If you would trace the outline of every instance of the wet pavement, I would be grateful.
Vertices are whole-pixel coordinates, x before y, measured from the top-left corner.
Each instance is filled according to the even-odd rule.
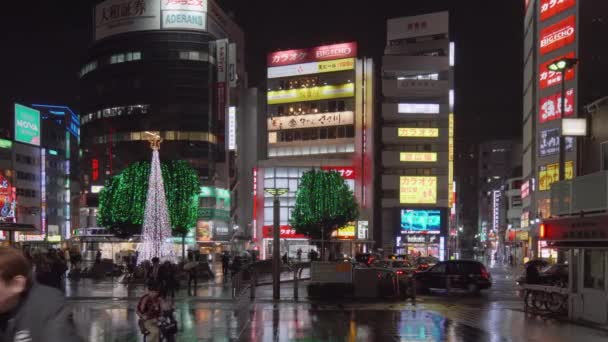
[[[419,296],[415,306],[409,302],[390,302],[340,303],[312,302],[304,298],[296,302],[292,296],[292,283],[282,284],[282,300],[273,304],[271,286],[262,286],[257,289],[255,302],[250,302],[247,295],[235,302],[230,297],[230,287],[224,285],[220,276],[214,281],[200,285],[196,297],[189,297],[182,289],[176,296],[176,314],[179,324],[178,341],[469,341],[522,341],[555,342],[581,340],[588,342],[608,340],[608,332],[554,320],[547,320],[524,313],[513,282],[521,270],[504,267],[491,268],[494,282],[494,287],[478,296],[470,296],[458,293],[438,293],[428,296]],[[69,300],[79,332],[88,341],[143,341],[138,332],[135,311],[138,296],[142,293],[141,287],[129,290],[107,281],[93,284],[82,283],[73,287]],[[306,296],[303,285],[299,294]],[[91,287],[90,292],[85,289]]]

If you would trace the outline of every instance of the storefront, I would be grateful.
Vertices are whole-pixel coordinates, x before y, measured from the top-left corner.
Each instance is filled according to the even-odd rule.
[[[601,215],[568,217],[550,220],[546,220],[540,227],[539,234],[542,243],[546,244],[545,251],[559,250],[565,252],[569,266],[569,315],[571,319],[588,321],[604,325],[608,324],[608,214]]]
[[[312,249],[316,249],[316,247],[310,245],[310,241],[307,236],[298,233],[290,226],[284,225],[280,227],[280,255],[287,253],[289,258],[297,258],[298,249],[302,251],[302,258],[306,260],[308,252]],[[267,259],[272,257],[273,249],[273,226],[268,225],[263,227],[263,232],[261,259]]]
[[[438,209],[399,209],[399,223],[400,221],[399,233],[396,239],[396,254],[406,254],[414,256],[430,256],[445,260],[447,234],[447,210],[436,208]]]

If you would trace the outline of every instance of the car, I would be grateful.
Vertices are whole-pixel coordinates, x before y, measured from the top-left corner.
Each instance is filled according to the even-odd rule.
[[[471,293],[477,293],[481,290],[490,288],[492,285],[492,280],[491,275],[483,264],[477,261],[467,260],[452,260],[440,262],[424,271],[415,273],[413,276],[418,291],[428,291],[431,289],[445,289],[449,287],[451,289],[461,289],[466,290]]]
[[[525,263],[524,266],[526,267],[530,265],[534,265],[535,266],[540,270],[550,265],[549,262],[543,259],[534,259]]]
[[[433,266],[436,265],[439,260],[434,257],[430,256],[428,257],[420,257],[416,259],[415,264],[418,272],[419,271],[424,271]]]
[[[557,286],[564,287],[568,284],[569,274],[568,264],[554,264],[543,267],[539,273],[538,283],[541,284]],[[517,278],[518,285],[522,285],[526,283],[526,278],[525,274]]]

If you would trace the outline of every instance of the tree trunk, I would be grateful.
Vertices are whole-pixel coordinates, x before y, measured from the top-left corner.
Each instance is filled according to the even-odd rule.
[[[186,234],[182,234],[182,262],[185,262],[185,240]]]

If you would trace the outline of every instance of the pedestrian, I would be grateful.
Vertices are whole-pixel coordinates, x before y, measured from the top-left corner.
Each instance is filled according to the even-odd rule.
[[[282,260],[283,264],[287,265],[288,263],[288,254],[286,253],[282,256]]]
[[[27,341],[32,342],[55,341],[76,342],[83,341],[77,334],[73,322],[70,310],[66,307],[63,295],[57,290],[36,283],[32,276],[32,266],[23,253],[18,250],[8,247],[0,247],[0,341]]]
[[[228,274],[229,264],[229,257],[227,253],[223,253],[221,257],[222,268],[222,272],[224,279],[226,279]]]
[[[148,282],[153,282],[157,284],[159,283],[160,279],[159,280],[160,269],[159,258],[154,256],[151,260],[152,263],[147,274],[148,278]]]
[[[513,254],[510,254],[508,258],[509,262],[510,267],[511,266],[514,266],[514,258]]]
[[[148,284],[148,291],[140,299],[138,303],[136,312],[140,319],[138,323],[141,331],[146,337],[146,342],[160,342],[160,330],[158,324],[158,320],[161,314],[161,308],[160,289],[157,283],[153,282]]]
[[[100,249],[98,249],[96,253],[95,262],[97,264],[101,263],[101,260],[102,254]]]
[[[302,250],[300,247],[297,251],[297,258],[298,262],[301,262],[302,254]]]
[[[161,293],[162,297],[169,296],[174,299],[175,291],[177,286],[176,281],[175,269],[170,261],[166,261],[160,268],[159,274],[159,279],[161,282]]]
[[[198,276],[198,267],[199,265],[197,261],[191,260],[190,262],[184,265],[184,269],[188,274],[188,295],[192,295],[196,296]]]

